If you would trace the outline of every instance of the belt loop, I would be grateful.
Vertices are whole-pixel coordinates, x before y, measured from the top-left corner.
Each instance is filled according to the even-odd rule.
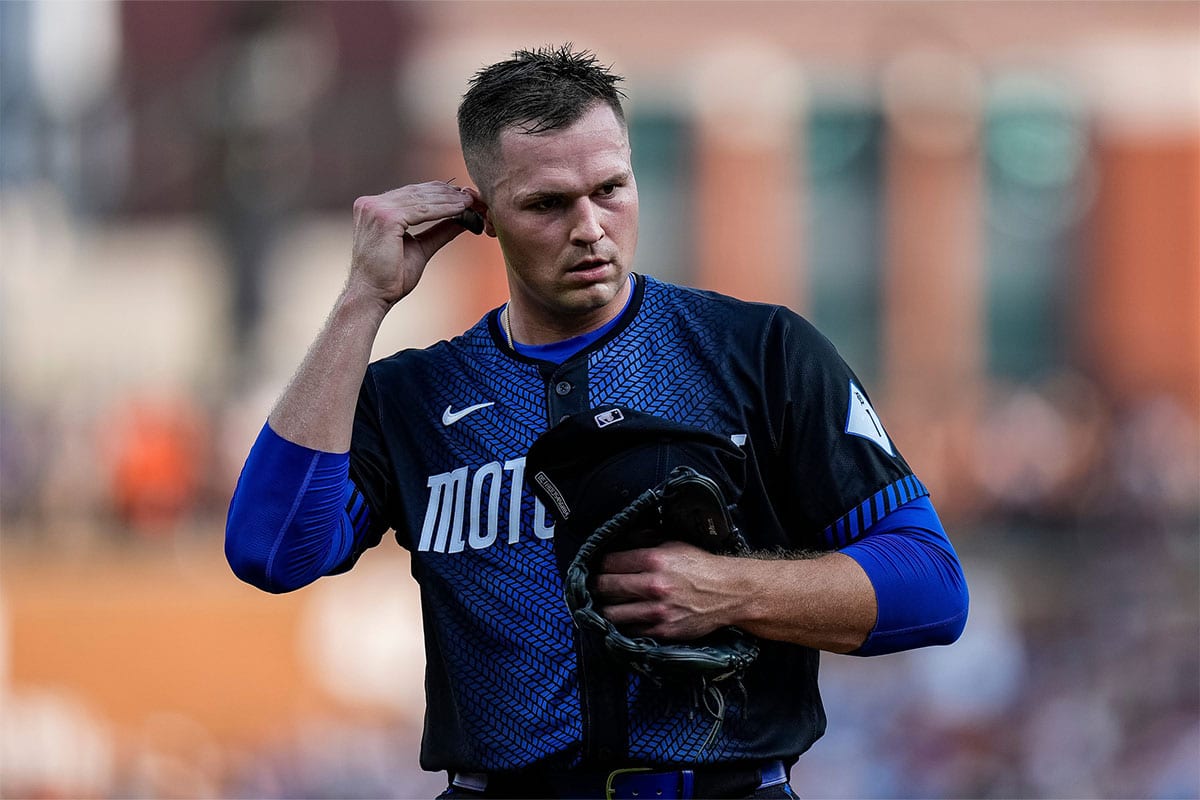
[[[631,768],[624,768],[612,770],[607,777],[605,787],[605,800],[614,800],[614,795],[615,789],[614,784],[614,780],[622,775],[633,773],[652,772],[654,769],[647,767],[635,767]]]
[[[758,788],[762,789],[781,784],[787,782],[788,778],[787,771],[782,761],[776,760],[768,763],[759,769],[760,779],[760,784]]]
[[[679,797],[683,800],[691,800],[694,796],[694,770],[686,769],[680,771],[680,792]]]

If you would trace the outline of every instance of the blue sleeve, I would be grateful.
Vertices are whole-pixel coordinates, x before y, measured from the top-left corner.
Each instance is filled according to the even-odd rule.
[[[225,555],[233,571],[241,580],[274,594],[295,590],[342,568],[351,557],[361,553],[364,535],[369,528],[369,509],[348,476],[349,454],[317,451],[289,442],[264,425],[248,456],[233,495],[226,522]]]
[[[878,608],[877,623],[862,646],[851,654],[865,656],[885,654],[924,646],[950,644],[958,639],[966,623],[969,601],[967,586],[959,560],[929,499],[926,495],[905,503],[870,526],[862,538],[839,550],[861,565],[875,589]]]

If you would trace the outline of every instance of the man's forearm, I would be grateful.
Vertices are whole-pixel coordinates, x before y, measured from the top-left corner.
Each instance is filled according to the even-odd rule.
[[[270,592],[292,591],[321,577],[351,554],[366,529],[356,527],[346,511],[347,493],[352,490],[347,474],[349,449],[357,400],[376,334],[390,304],[349,288],[343,291],[252,448],[232,498],[226,525],[226,556],[234,572],[244,581]]]
[[[349,451],[357,399],[380,325],[390,306],[377,298],[348,286],[338,298],[324,325],[289,384],[277,402],[268,419],[272,429],[283,438],[311,449],[337,453]]]
[[[875,593],[866,572],[851,558],[835,553],[812,558],[759,558],[713,554],[686,543],[671,541],[653,548],[614,552],[603,558],[604,571],[593,580],[604,616],[619,627],[635,634],[682,640],[694,639],[724,625],[735,625],[760,637],[836,652],[849,652],[861,646],[873,629],[877,614]]]
[[[743,626],[763,636],[859,655],[875,655],[934,645],[950,644],[962,634],[968,612],[969,596],[961,565],[928,496],[912,500],[874,524],[861,539],[836,553],[806,561],[766,562],[766,567],[745,566],[751,591],[741,594],[750,601],[736,610],[747,617]],[[797,592],[790,600],[786,586],[789,579]],[[769,570],[778,563],[780,572],[776,579]]]
[[[735,623],[749,632],[767,639],[790,642],[828,651],[846,653],[858,648],[866,639],[875,624],[877,613],[875,593],[866,572],[852,559],[836,553],[810,559],[782,560],[737,559],[737,569],[750,588],[742,595],[746,600]]]
[[[380,324],[392,306],[414,290],[431,256],[466,229],[452,220],[476,202],[474,194],[443,182],[436,181],[402,187],[377,196],[359,197],[354,206],[355,226],[348,282],[301,365],[268,418],[272,429],[288,441],[316,450],[345,453],[350,447],[356,403]],[[435,223],[416,235],[408,232],[412,226]]]

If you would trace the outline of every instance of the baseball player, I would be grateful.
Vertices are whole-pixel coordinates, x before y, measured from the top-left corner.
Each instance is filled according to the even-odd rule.
[[[237,577],[269,592],[288,592],[349,568],[390,529],[409,552],[421,595],[427,662],[427,711],[420,764],[448,774],[445,797],[792,797],[790,769],[826,728],[817,682],[818,651],[871,655],[955,641],[966,622],[967,594],[961,567],[923,487],[888,435],[859,379],[815,329],[792,311],[665,283],[633,270],[638,231],[638,195],[617,75],[569,46],[518,52],[476,74],[458,109],[461,143],[474,187],[422,182],[356,201],[350,274],[323,328],[251,448],[229,509],[225,553]],[[688,646],[723,630],[736,630],[754,644],[722,691],[695,693],[595,651],[566,606],[556,531],[579,499],[603,490],[585,476],[573,494],[557,491],[551,468],[530,475],[525,458],[535,444],[555,431],[554,449],[586,462],[595,444],[572,447],[561,426],[580,422],[613,431],[643,426],[643,435],[675,452],[662,427],[696,432],[698,465],[712,451],[737,469],[731,517],[749,552],[722,553],[676,539],[604,553],[587,579],[598,618],[632,638]],[[472,227],[497,240],[505,260],[510,299],[456,338],[368,363],[379,323],[413,291],[434,254]],[[622,473],[633,480],[647,464],[643,447]]]

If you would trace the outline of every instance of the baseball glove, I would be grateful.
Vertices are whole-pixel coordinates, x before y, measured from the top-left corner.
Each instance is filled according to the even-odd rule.
[[[658,687],[692,692],[692,705],[705,708],[713,721],[703,749],[714,743],[726,715],[726,688],[745,693],[742,675],[760,652],[755,638],[731,626],[695,640],[670,642],[624,633],[597,611],[589,583],[604,556],[615,551],[655,546],[669,540],[682,540],[713,552],[736,554],[748,549],[730,514],[745,485],[745,453],[726,436],[621,406],[607,405],[566,416],[535,442],[526,456],[526,473],[539,500],[555,513],[554,546],[557,565],[563,577],[565,602],[580,633],[608,660],[644,676]]]
[[[696,640],[676,643],[661,642],[651,637],[627,635],[597,612],[588,582],[603,556],[615,551],[655,546],[669,540],[681,540],[715,553],[744,553],[748,548],[732,521],[718,484],[687,466],[679,466],[659,485],[647,490],[598,528],[582,544],[566,570],[564,598],[578,627],[600,633],[608,653],[638,672],[656,679],[684,676],[698,678],[705,684],[716,684],[740,674],[758,655],[758,646],[752,638],[735,627],[727,627]]]

